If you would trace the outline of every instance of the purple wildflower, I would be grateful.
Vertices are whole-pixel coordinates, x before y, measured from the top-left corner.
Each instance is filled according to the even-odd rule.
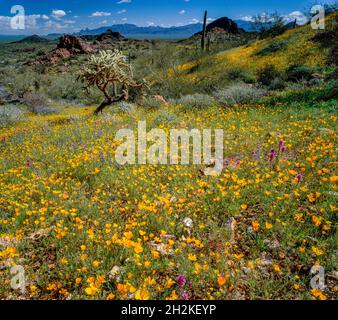
[[[32,168],[32,161],[29,156],[28,158],[27,156],[26,161],[26,167],[30,168],[31,166]]]
[[[285,143],[282,139],[279,143],[279,151],[283,153],[287,150],[286,149]]]
[[[273,162],[275,159],[277,155],[276,151],[274,150],[276,149],[271,149],[270,153],[269,154],[269,158],[270,162]]]
[[[176,280],[178,284],[179,285],[183,287],[186,283],[186,279],[184,275],[179,275],[176,279]]]
[[[185,300],[189,300],[189,296],[187,292],[183,291],[181,295],[182,299]]]
[[[303,179],[303,178],[302,174],[298,173],[296,176],[296,179],[299,181],[297,182],[301,182]]]

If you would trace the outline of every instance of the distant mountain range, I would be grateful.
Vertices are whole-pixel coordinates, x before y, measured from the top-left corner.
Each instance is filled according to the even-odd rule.
[[[191,24],[183,26],[175,27],[164,27],[158,26],[140,27],[133,24],[117,24],[112,26],[102,27],[96,29],[88,30],[90,29],[85,29],[75,34],[79,36],[88,35],[98,35],[103,33],[110,29],[115,32],[118,32],[124,36],[129,38],[144,39],[154,39],[158,38],[163,39],[178,39],[189,38],[194,34],[202,30],[203,25],[199,23],[195,24]]]
[[[202,31],[203,25],[199,23],[175,27],[166,27],[156,26],[140,27],[136,25],[132,24],[119,24],[92,29],[84,29],[74,35],[82,36],[85,35],[98,35],[103,33],[110,29],[115,32],[118,32],[124,36],[129,38],[144,39],[181,39],[188,38]],[[234,20],[237,24],[239,28],[243,29],[248,32],[255,31],[251,23],[247,21],[241,20]]]
[[[190,24],[182,26],[167,27],[155,26],[142,27],[132,24],[117,24],[110,26],[106,26],[94,29],[85,29],[73,34],[79,36],[90,35],[95,36],[103,33],[110,29],[115,32],[118,32],[125,37],[136,39],[183,39],[188,38],[202,31],[203,26],[200,22],[195,24]],[[240,20],[234,20],[238,26],[239,29],[242,29],[248,32],[253,32],[254,30],[251,22]],[[4,42],[17,41],[26,37],[27,36],[14,36],[0,35],[0,42]],[[52,33],[44,37],[51,40],[58,38],[64,34]]]

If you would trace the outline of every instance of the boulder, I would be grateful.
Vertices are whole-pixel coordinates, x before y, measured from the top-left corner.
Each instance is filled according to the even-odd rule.
[[[46,55],[33,62],[30,62],[31,65],[36,65],[46,63],[55,64],[59,62],[60,60],[69,58],[76,55],[93,53],[95,50],[95,48],[84,40],[78,37],[70,35],[63,35],[60,39],[56,49],[55,49]]]
[[[114,32],[110,29],[108,29],[108,30],[97,37],[97,41],[101,42],[104,41],[117,41],[125,39],[119,32]]]
[[[63,35],[65,36],[61,37],[58,45],[56,50],[60,49],[64,49],[68,50],[71,55],[84,54],[92,53],[93,49],[90,44],[89,44],[84,40],[78,37],[70,35]]]

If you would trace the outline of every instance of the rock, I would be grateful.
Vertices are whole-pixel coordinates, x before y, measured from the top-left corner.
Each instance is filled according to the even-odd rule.
[[[264,244],[266,244],[269,249],[278,249],[280,246],[280,244],[278,240],[274,240],[266,239],[262,242],[264,242]]]
[[[175,252],[171,249],[169,249],[167,245],[163,243],[156,243],[155,241],[151,241],[150,243],[149,241],[149,245],[152,250],[156,250],[157,251],[163,255],[165,256],[169,255],[173,255],[174,253]]]
[[[52,64],[56,64],[59,60],[70,58],[72,56],[71,54],[67,49],[63,48],[60,48],[56,50],[48,57],[49,62]]]
[[[238,26],[237,23],[230,19],[226,17],[222,17],[208,24],[206,29],[208,34],[210,32],[216,31],[216,33],[224,33],[235,34],[239,34],[241,30]],[[194,34],[197,35],[202,35],[202,32],[201,32]]]
[[[226,222],[226,226],[230,234],[230,242],[232,243],[236,243],[236,232],[237,224],[236,220],[232,217]]]
[[[121,279],[121,273],[122,271],[120,267],[118,266],[114,266],[110,272],[109,272],[108,276],[109,280],[113,280],[115,279],[118,283]]]
[[[215,28],[217,28],[222,29],[227,32],[237,34],[235,33],[239,33],[239,29],[237,23],[230,19],[226,17],[222,17],[212,22],[208,25],[207,26],[207,33]]]
[[[92,53],[93,49],[90,44],[89,44],[84,40],[78,37],[70,35],[63,35],[65,36],[61,37],[58,45],[56,51],[59,49],[65,49],[72,55],[85,54]]]
[[[194,226],[193,220],[189,218],[185,218],[183,221],[183,224],[185,227],[190,229],[191,228]]]
[[[93,53],[95,50],[93,46],[92,46],[84,40],[78,37],[70,35],[65,35],[60,38],[57,48],[52,51],[46,55],[30,64],[35,65],[41,64],[46,62],[51,64],[55,64],[60,60],[69,58],[76,55]]]
[[[117,41],[125,39],[119,32],[114,32],[110,29],[108,29],[108,30],[97,37],[97,41],[101,42],[104,41]]]

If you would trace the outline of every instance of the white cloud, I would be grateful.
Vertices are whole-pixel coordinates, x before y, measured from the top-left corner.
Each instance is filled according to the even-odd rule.
[[[287,22],[291,22],[297,20],[297,24],[302,25],[306,24],[308,22],[308,18],[302,12],[298,11],[295,11],[285,16],[284,17],[285,21]]]
[[[254,21],[253,16],[244,16],[240,18],[242,20],[248,22],[253,22]]]
[[[52,15],[56,20],[57,18],[57,20],[62,18],[62,17],[66,16],[66,12],[63,10],[54,10],[52,11]]]
[[[308,19],[302,12],[298,11],[294,11],[286,15],[282,15],[286,23],[292,22],[296,20],[297,20],[297,24],[302,25],[306,23],[307,23]],[[249,15],[248,16],[244,16],[240,18],[241,20],[249,22],[254,22],[254,17]],[[272,20],[267,13],[262,13],[261,15],[262,17],[267,19],[267,21],[271,21]]]
[[[120,14],[123,14],[127,12],[127,10],[123,9],[124,10],[120,10],[116,13]]]
[[[121,0],[116,3],[118,4],[127,4],[132,2],[132,0]]]
[[[180,13],[178,14],[182,15],[186,13],[186,11],[184,10],[182,10],[178,12]]]
[[[123,18],[120,20],[124,21],[127,21],[127,18]]]
[[[109,12],[101,12],[97,11],[97,12],[92,13],[91,17],[100,17],[107,16],[111,16],[111,13]]]
[[[0,16],[0,29],[10,29],[10,25],[11,17],[4,16]]]
[[[37,19],[41,18],[41,15],[37,14],[33,14],[35,15],[27,15],[25,16],[26,28],[31,29],[35,29],[37,26]]]

